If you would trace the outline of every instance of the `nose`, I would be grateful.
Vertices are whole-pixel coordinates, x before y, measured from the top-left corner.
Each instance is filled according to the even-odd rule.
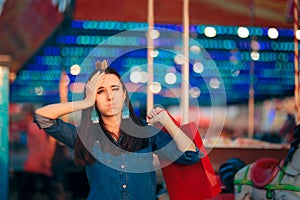
[[[109,90],[107,92],[107,100],[112,100],[113,98],[112,92],[113,91]]]

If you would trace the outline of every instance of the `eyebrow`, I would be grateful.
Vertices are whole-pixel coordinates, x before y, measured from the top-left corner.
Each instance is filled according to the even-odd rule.
[[[117,88],[116,87],[120,88],[122,86],[118,85],[112,85],[109,87],[113,88]],[[105,88],[102,86],[98,88],[98,90],[101,89]]]

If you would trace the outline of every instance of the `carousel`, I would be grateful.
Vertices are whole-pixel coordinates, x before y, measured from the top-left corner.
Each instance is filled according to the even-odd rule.
[[[113,66],[124,65],[120,70],[137,112],[143,116],[157,103],[166,108],[180,126],[194,122],[197,130],[199,148],[206,154],[203,158],[210,172],[203,180],[209,183],[214,190],[204,198],[196,192],[194,196],[185,197],[189,200],[209,199],[268,200],[300,199],[300,115],[298,39],[298,0],[279,1],[272,7],[278,12],[284,4],[289,6],[289,20],[293,25],[293,30],[287,29],[282,30],[284,37],[289,38],[293,35],[293,42],[281,41],[277,43],[268,38],[259,45],[259,36],[267,37],[265,32],[277,30],[257,27],[270,25],[288,26],[280,20],[274,21],[278,16],[258,8],[255,16],[254,9],[255,3],[265,7],[266,1],[239,1],[228,1],[230,5],[220,1],[200,1],[192,0],[157,2],[153,0],[135,2],[135,7],[127,1],[122,1],[122,6],[103,0],[100,6],[91,0],[74,2],[70,0],[41,3],[32,1],[30,5],[36,9],[44,6],[52,6],[47,15],[42,15],[50,24],[36,24],[51,37],[47,39],[32,35],[16,41],[29,47],[26,51],[20,47],[14,56],[0,55],[1,95],[1,102],[5,109],[1,109],[3,116],[0,143],[1,170],[0,183],[0,195],[8,199],[9,183],[11,177],[21,171],[25,153],[19,150],[10,152],[9,148],[19,148],[12,140],[20,141],[21,123],[18,119],[20,105],[24,102],[32,101],[38,105],[55,101],[67,102],[81,97],[86,76],[93,68],[86,67],[95,60],[108,59],[108,64]],[[158,167],[157,173],[158,181],[157,200],[178,199],[170,194],[174,192],[162,169]],[[272,113],[276,108],[278,112],[284,110],[292,116],[295,123],[276,125],[276,118],[282,123],[282,118]],[[281,134],[285,136],[280,142],[277,134],[259,135],[256,130],[259,123],[267,130],[281,130]],[[230,27],[222,26],[206,26],[198,24],[218,23],[219,17],[208,10],[217,9]],[[13,2],[9,1],[2,5],[3,18],[2,27],[10,20],[15,24],[17,20],[12,20],[4,5],[14,8]],[[256,100],[260,100],[262,108],[270,108],[265,112],[269,116],[256,119]],[[290,82],[282,87],[275,88],[272,75],[273,71],[279,76],[273,79]],[[293,62],[293,75],[285,71],[289,80],[285,80],[283,69]],[[70,177],[72,173],[83,173],[72,165],[66,176]],[[269,58],[274,64],[277,58],[276,69],[266,67]],[[244,19],[243,26],[237,27],[235,23],[236,18]],[[285,53],[293,43],[293,58]],[[283,53],[273,54],[268,51],[279,51],[281,44],[285,48]],[[259,62],[260,48],[264,48],[261,54],[265,62]],[[247,32],[246,36],[235,34],[234,31]],[[201,187],[201,181],[195,182],[196,190]],[[229,128],[234,125],[240,130],[236,132]],[[20,32],[20,25],[16,27],[13,32]],[[226,119],[230,115],[234,116],[229,123]],[[274,122],[274,127],[269,126],[271,118]],[[35,28],[30,26],[30,32],[36,32]],[[242,111],[244,115],[231,114]],[[68,116],[64,116],[62,120],[69,121]],[[155,159],[156,166],[160,165],[159,160]],[[174,11],[168,13],[166,6]],[[282,102],[277,102],[276,97],[281,98]],[[247,15],[239,15],[243,10]],[[8,36],[0,32],[0,37]],[[96,56],[100,51],[104,56]],[[22,70],[20,62],[25,63]],[[221,39],[215,39],[217,33]],[[281,89],[285,91],[274,94]],[[264,68],[257,73],[259,67]],[[263,94],[265,89],[269,94]],[[158,95],[163,90],[163,95]]]

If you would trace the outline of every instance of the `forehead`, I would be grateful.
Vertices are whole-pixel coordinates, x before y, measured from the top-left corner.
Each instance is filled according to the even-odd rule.
[[[113,74],[105,74],[103,78],[103,82],[101,82],[100,87],[108,87],[114,85],[121,85],[120,79],[117,76]]]

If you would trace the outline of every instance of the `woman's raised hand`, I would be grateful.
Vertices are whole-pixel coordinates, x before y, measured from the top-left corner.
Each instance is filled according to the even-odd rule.
[[[96,72],[86,84],[86,96],[84,100],[88,107],[93,105],[95,104],[96,96],[98,89],[100,85],[103,80],[104,73],[102,73],[99,71],[97,72]]]
[[[147,118],[149,123],[153,124],[160,123],[162,125],[163,125],[167,122],[166,121],[169,117],[169,116],[166,111],[162,108],[161,107],[158,107],[154,108],[148,113]]]
[[[51,104],[47,105],[36,110],[36,114],[38,114],[42,116],[47,117],[51,119],[57,119],[57,118],[66,114],[70,113],[90,107],[95,104],[97,91],[100,85],[103,80],[104,74],[99,71],[95,73],[92,77],[87,83],[85,87],[86,87],[86,95],[85,99],[71,102],[66,102]]]

